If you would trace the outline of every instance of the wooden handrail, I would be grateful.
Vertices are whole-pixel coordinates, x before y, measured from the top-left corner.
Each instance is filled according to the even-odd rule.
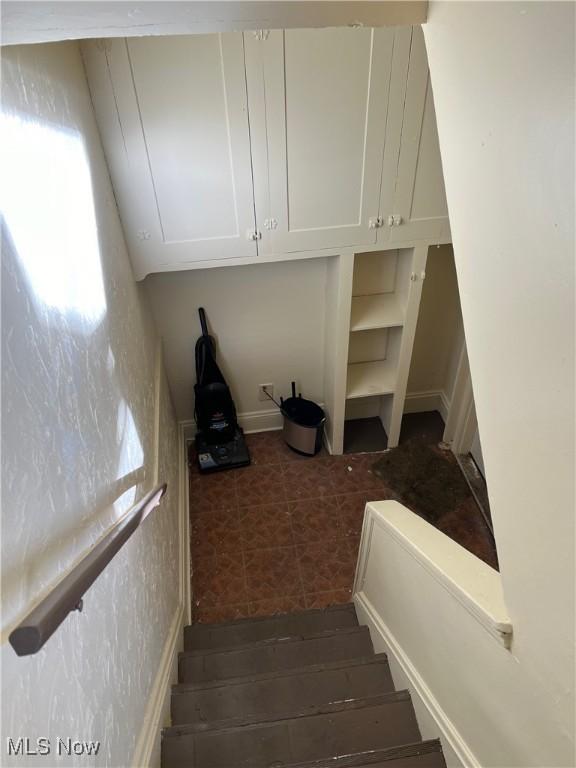
[[[9,635],[9,640],[16,653],[21,656],[37,653],[72,610],[83,610],[82,597],[121,548],[154,508],[158,506],[167,489],[167,484],[163,484],[145,495],[90,551],[49,593],[20,623]]]

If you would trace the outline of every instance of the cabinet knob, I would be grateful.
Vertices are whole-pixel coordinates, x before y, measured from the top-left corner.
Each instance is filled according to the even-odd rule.
[[[249,240],[256,241],[260,240],[262,236],[260,231],[255,230],[248,230],[247,233],[247,239]]]
[[[392,214],[388,216],[387,220],[387,224],[389,227],[401,225],[403,221],[402,216],[398,214]]]
[[[382,227],[384,222],[382,217],[371,217],[368,221],[368,227],[371,229],[376,229]]]

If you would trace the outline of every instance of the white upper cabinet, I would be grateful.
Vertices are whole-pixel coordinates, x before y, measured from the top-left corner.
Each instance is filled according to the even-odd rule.
[[[245,33],[246,62],[258,228],[261,232],[260,253],[282,253],[376,243],[381,174],[394,36],[393,29],[337,28]]]
[[[391,118],[387,130],[386,140],[390,153],[390,163],[397,156],[395,183],[389,183],[391,173],[385,163],[382,187],[381,214],[383,225],[378,234],[378,242],[392,246],[410,241],[448,242],[450,238],[447,208],[432,91],[430,82],[424,38],[420,27],[398,29],[396,36],[393,75],[389,110]]]
[[[381,250],[407,244],[448,242],[450,238],[435,115],[423,36],[419,26],[370,29],[349,27],[120,39],[84,42],[82,48],[97,118],[136,279],[153,272],[220,265],[344,247]]]
[[[140,279],[150,272],[186,268],[215,259],[251,258],[257,255],[250,146],[242,34],[227,34],[137,38],[87,43],[83,48],[90,85],[136,278]]]

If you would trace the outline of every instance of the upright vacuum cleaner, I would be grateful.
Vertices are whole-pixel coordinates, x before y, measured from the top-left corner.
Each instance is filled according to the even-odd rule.
[[[195,417],[197,428],[195,443],[200,473],[206,473],[250,465],[250,457],[242,430],[238,425],[235,405],[228,386],[216,362],[216,342],[208,332],[205,310],[199,307],[199,313],[202,335],[198,338],[195,348],[196,383],[194,388],[195,394]]]

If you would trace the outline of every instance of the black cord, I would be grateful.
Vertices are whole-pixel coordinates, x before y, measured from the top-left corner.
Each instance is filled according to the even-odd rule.
[[[282,406],[270,395],[266,389],[266,388],[263,387],[262,390],[267,397],[272,400],[277,407],[281,410],[282,410]]]

